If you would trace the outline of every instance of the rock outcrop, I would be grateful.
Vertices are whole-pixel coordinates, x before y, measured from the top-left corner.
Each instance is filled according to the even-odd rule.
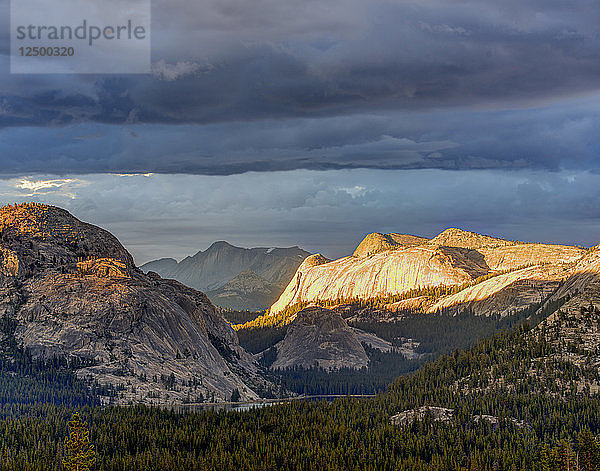
[[[415,421],[422,421],[428,416],[433,421],[449,424],[453,421],[455,414],[455,409],[432,406],[421,406],[421,408],[405,410],[395,415],[390,418],[390,424],[402,427],[409,425]],[[495,416],[484,414],[472,415],[471,418],[474,422],[486,421],[495,428],[504,420],[511,422],[518,427],[524,427],[528,424],[524,422],[511,417],[502,419]]]
[[[456,228],[448,228],[428,242],[433,245],[440,245],[473,249],[484,247],[498,247],[516,244],[514,242],[496,238]]]
[[[202,398],[220,401],[228,400],[236,388],[244,399],[255,399],[271,385],[263,379],[255,360],[239,346],[236,334],[204,294],[172,280],[165,280],[153,273],[146,275],[134,265],[132,257],[110,233],[92,225],[81,222],[62,209],[49,206],[28,204],[1,208],[0,213],[0,315],[12,316],[18,323],[16,337],[37,357],[59,356],[80,360],[83,366],[77,374],[120,389],[117,402],[175,403]]]
[[[14,276],[25,276],[49,268],[56,268],[86,259],[101,258],[109,258],[120,261],[130,268],[134,267],[133,258],[112,234],[98,227],[79,221],[63,209],[39,204],[0,207],[0,238],[3,256],[3,270],[12,270]],[[13,254],[7,258],[6,252]],[[17,273],[13,268],[18,267]]]
[[[469,307],[479,314],[499,313],[505,315],[544,299],[556,289],[561,280],[569,276],[574,266],[588,251],[578,247],[508,241],[457,229],[449,229],[430,240],[404,236],[394,243],[394,234],[370,234],[359,246],[355,255],[330,262],[322,257],[316,259],[308,258],[299,268],[280,298],[270,308],[270,314],[274,315],[293,305],[312,302],[375,298],[401,294],[422,288],[435,287],[465,287],[460,292],[435,300],[420,297],[416,300],[402,301],[389,306],[391,311],[399,311],[416,306],[420,310],[433,312],[440,309]]]
[[[454,417],[454,409],[432,406],[423,406],[417,409],[411,409],[403,411],[391,417],[390,418],[390,423],[394,425],[403,426],[409,425],[416,420],[421,421],[429,415],[432,421],[438,421],[447,424],[451,423]]]
[[[405,234],[389,233],[391,234],[371,233],[364,238],[354,252],[353,256],[361,258],[381,252],[389,250],[392,250],[403,247],[409,247],[421,245],[428,241],[428,239],[420,237]]]
[[[140,267],[144,272],[155,271],[164,278],[172,278],[188,286],[207,292],[217,292],[212,300],[223,307],[237,309],[245,304],[249,306],[256,306],[252,309],[266,309],[277,299],[291,279],[299,266],[309,253],[297,247],[283,248],[253,248],[249,249],[237,247],[223,241],[213,243],[206,251],[201,251],[191,257],[187,257],[178,263],[173,259],[167,258],[149,262]],[[250,270],[268,282],[254,291],[248,291],[245,295],[233,297],[219,295],[218,291],[238,275]],[[271,290],[272,285],[277,286],[268,297],[264,297],[265,290]]]
[[[368,358],[355,330],[350,328],[344,319],[337,312],[318,307],[309,307],[298,312],[294,320],[289,326],[284,340],[277,344],[277,358],[270,368],[281,369],[295,367],[309,368],[320,367],[330,371],[341,368],[360,368],[368,366]]]

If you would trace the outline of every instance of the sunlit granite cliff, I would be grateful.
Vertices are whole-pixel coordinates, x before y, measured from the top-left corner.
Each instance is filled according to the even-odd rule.
[[[578,247],[509,241],[452,228],[443,232],[431,240],[398,234],[370,234],[360,244],[352,256],[330,261],[319,255],[308,257],[300,267],[279,299],[271,306],[270,315],[277,314],[287,307],[302,303],[384,297],[430,287],[465,287],[457,293],[434,300],[419,299],[419,309],[430,311],[469,305],[481,314],[501,311],[505,314],[536,301],[556,288],[560,280],[568,276],[575,263],[586,254],[586,250]]]

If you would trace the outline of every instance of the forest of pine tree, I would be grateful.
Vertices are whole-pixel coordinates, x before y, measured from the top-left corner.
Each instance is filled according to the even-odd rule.
[[[241,412],[225,411],[179,412],[142,406],[124,407],[99,407],[95,393],[74,377],[68,364],[52,362],[45,364],[36,363],[15,344],[5,349],[2,378],[2,403],[0,409],[0,454],[3,470],[61,470],[68,456],[65,441],[69,435],[69,424],[75,411],[89,425],[89,442],[95,446],[95,470],[143,469],[148,470],[310,470],[333,469],[378,470],[598,470],[598,434],[600,430],[600,399],[577,390],[573,381],[583,373],[569,364],[557,362],[541,376],[527,376],[528,364],[542,354],[551,356],[553,347],[540,335],[532,335],[529,325],[522,325],[509,331],[481,340],[468,350],[456,350],[424,365],[418,371],[398,377],[385,392],[368,399],[344,398],[331,401],[299,400]],[[390,417],[398,412],[424,405],[453,408],[454,414],[450,423],[437,422],[428,416],[402,427],[390,423]],[[570,380],[573,387],[559,390],[555,386],[557,378]],[[479,413],[499,418],[497,424],[472,418]],[[492,381],[498,374],[515,387],[499,387]],[[459,386],[461,379],[468,378],[468,385]]]

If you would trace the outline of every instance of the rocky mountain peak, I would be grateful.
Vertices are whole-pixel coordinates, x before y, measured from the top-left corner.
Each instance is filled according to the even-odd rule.
[[[289,281],[300,264],[309,253],[297,247],[281,248],[258,247],[252,248],[236,247],[225,241],[217,241],[205,250],[197,252],[193,257],[187,257],[178,263],[172,259],[162,259],[149,262],[140,267],[144,272],[155,271],[162,276],[172,278],[194,288],[206,290],[214,290],[224,285],[240,272],[251,270],[274,284],[285,286]]]
[[[244,400],[257,398],[262,390],[271,386],[260,376],[257,362],[240,347],[235,333],[206,295],[172,280],[164,280],[155,273],[145,274],[133,265],[133,259],[113,235],[93,225],[83,223],[63,209],[37,204],[26,204],[0,208],[0,316],[8,316],[16,322],[15,338],[36,357],[48,358],[54,356],[80,359],[87,365],[77,371],[78,376],[122,389],[116,402],[180,403],[184,400],[228,400],[236,389]]]
[[[236,247],[225,241],[217,241],[213,243],[203,252],[198,252],[201,253],[209,253],[234,250],[237,248]]]
[[[388,250],[391,250],[404,247],[408,247],[421,245],[429,240],[425,238],[406,234],[391,233],[385,234],[376,232],[367,235],[361,242],[353,253],[353,256],[360,258]]]
[[[305,259],[298,269],[298,271],[302,271],[302,269],[306,269],[323,264],[327,263],[330,261],[321,254],[317,253],[309,256]]]
[[[514,242],[508,241],[477,233],[463,230],[458,228],[448,228],[431,240],[431,244],[434,244],[453,247],[459,247],[472,249],[479,248],[486,246],[503,246],[515,244]]]
[[[27,203],[16,205],[11,205],[0,208],[0,260],[4,266],[4,276],[25,276],[46,268],[63,269],[84,260],[108,258],[121,262],[128,268],[134,269],[133,258],[114,236],[101,228],[80,221],[65,210],[57,207],[36,203]]]

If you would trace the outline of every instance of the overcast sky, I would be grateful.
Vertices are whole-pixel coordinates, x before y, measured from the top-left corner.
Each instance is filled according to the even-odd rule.
[[[451,225],[518,239],[590,244],[600,243],[600,132],[600,10],[596,0],[406,0],[402,1],[326,0],[195,0],[154,0],[152,5],[152,75],[9,75],[9,2],[0,0],[0,203],[33,199],[62,205],[87,221],[104,226],[117,234],[140,263],[163,255],[182,258],[222,238],[242,246],[296,245],[334,257],[349,253],[366,232],[390,231],[432,235]]]

